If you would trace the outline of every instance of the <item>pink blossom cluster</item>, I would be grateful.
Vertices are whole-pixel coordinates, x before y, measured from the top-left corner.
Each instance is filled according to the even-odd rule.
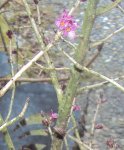
[[[81,109],[82,108],[78,105],[74,105],[72,107],[74,112],[75,111],[80,111]]]
[[[75,20],[73,16],[69,15],[69,14],[65,9],[63,12],[55,22],[55,23],[58,28],[63,34],[64,36],[68,36],[70,39],[74,39],[76,35],[75,34],[75,30],[76,30],[78,26],[76,21]]]
[[[53,112],[54,111],[51,111],[50,116],[50,120],[53,121],[57,120],[58,116],[58,114]]]
[[[59,115],[51,110],[51,112],[49,113],[45,113],[41,111],[41,116],[43,117],[42,122],[43,125],[48,127],[49,126],[50,126],[57,120],[58,116]]]

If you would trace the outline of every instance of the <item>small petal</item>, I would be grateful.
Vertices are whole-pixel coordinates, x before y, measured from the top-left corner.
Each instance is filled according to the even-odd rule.
[[[50,120],[53,121],[54,121],[58,118],[58,114],[53,112],[51,112],[50,116]]]
[[[74,40],[76,36],[75,32],[73,31],[72,31],[68,33],[68,37],[72,40]]]
[[[80,111],[81,109],[79,105],[73,105],[73,111]]]
[[[103,129],[104,127],[104,125],[102,124],[96,124],[94,128],[97,129]]]

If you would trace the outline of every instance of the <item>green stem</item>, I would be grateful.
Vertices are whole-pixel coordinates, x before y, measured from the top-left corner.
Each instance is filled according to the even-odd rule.
[[[116,1],[111,3],[111,4],[108,5],[108,4],[105,6],[101,7],[96,10],[96,15],[98,16],[103,14],[118,6],[118,4],[123,0],[116,0]]]
[[[58,102],[61,102],[62,100],[63,95],[62,92],[61,88],[59,84],[57,75],[54,65],[47,52],[46,51],[44,55],[47,62],[48,67],[51,69],[52,69],[54,70],[50,71],[50,75],[52,80],[52,82],[56,91],[58,99]],[[38,28],[34,19],[32,16],[32,14],[29,6],[27,2],[27,0],[23,0],[24,5],[30,20],[32,27],[37,38],[39,45],[40,43],[41,49],[45,50],[45,48],[46,48],[41,35],[40,34],[38,30]]]
[[[10,136],[7,128],[5,127],[2,131],[4,138],[5,141],[7,145],[8,149],[9,150],[15,150],[15,148],[13,144],[12,140]],[[1,126],[4,122],[3,118],[2,117],[0,113],[0,124]]]
[[[95,18],[96,9],[97,3],[98,5],[99,0],[94,0],[96,1],[89,0],[87,8],[85,14],[84,21],[82,29],[83,38],[83,42],[82,40],[77,48],[75,56],[75,59],[78,63],[83,64],[85,56],[89,48],[89,40],[90,36],[93,26]],[[59,125],[63,122],[65,122],[65,126],[67,121],[65,121],[65,119],[66,117],[68,121],[68,117],[71,108],[72,102],[73,99],[76,93],[77,87],[78,87],[78,83],[80,78],[80,72],[76,71],[76,70],[74,67],[72,68],[71,77],[68,83],[65,94],[63,99],[63,103],[61,105],[59,112],[59,118],[57,124]]]
[[[96,9],[97,5],[99,2],[99,0],[89,0],[88,3],[87,8],[85,14],[84,21],[83,25],[82,30],[83,39],[82,40],[77,48],[75,55],[75,59],[78,63],[83,64],[85,56],[89,48],[89,40],[94,23],[96,13]],[[57,121],[57,126],[62,126],[62,128],[66,129],[70,112],[72,105],[74,97],[75,96],[78,85],[78,83],[80,78],[80,74],[73,66],[71,73],[71,77],[68,83],[67,87],[65,91],[65,95],[63,96],[63,100],[61,104],[60,102],[59,113],[59,117]],[[54,142],[55,146],[55,148],[57,148],[61,147],[63,141],[61,141],[56,138],[55,138],[53,142]]]

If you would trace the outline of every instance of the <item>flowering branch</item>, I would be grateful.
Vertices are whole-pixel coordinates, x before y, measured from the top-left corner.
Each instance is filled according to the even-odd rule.
[[[99,2],[99,0],[94,1],[90,0],[88,1],[88,5],[85,14],[84,21],[82,29],[83,35],[83,41],[80,42],[79,46],[78,46],[75,54],[75,58],[78,62],[83,63],[85,56],[89,48],[89,39],[92,29],[94,22],[95,17],[95,13],[96,7]],[[79,79],[80,77],[80,73],[74,68],[72,68],[71,75],[71,77],[68,83],[63,100],[63,104],[62,102],[61,107],[59,110],[59,116],[57,123],[59,125],[63,123],[65,123],[65,127],[66,126],[66,122],[68,119],[67,117],[70,111],[72,103],[72,100],[75,96],[78,84]],[[64,119],[67,118],[67,120]]]
[[[35,56],[33,56],[35,57],[31,59],[33,60],[31,60],[19,70],[11,80],[0,90],[0,97],[2,97],[11,86],[24,72],[32,66],[32,64],[33,64],[42,56],[47,52],[53,47],[55,42],[56,42],[60,39],[61,35],[61,32],[57,32],[54,38],[53,42],[49,43],[45,49],[43,50],[45,51],[41,51]],[[41,45],[42,47],[44,44],[40,35],[38,31],[35,23],[33,18],[31,18],[32,23],[35,31],[36,34],[37,32],[37,37],[39,42]],[[70,14],[74,12],[72,11],[76,10],[73,8],[76,8],[80,3],[79,4],[79,0],[75,3],[77,4],[75,5],[76,7],[73,7],[70,11],[69,15]],[[25,6],[28,7],[28,5],[26,1],[24,0]],[[30,9],[28,10],[29,12],[30,15]],[[53,68],[52,66],[51,68]]]
[[[83,63],[87,52],[89,48],[89,39],[93,26],[95,18],[96,13],[96,9],[97,5],[99,2],[99,0],[94,0],[96,1],[90,0],[88,2],[88,4],[85,13],[83,25],[82,30],[83,38],[78,46],[76,50],[75,57],[76,61],[77,61],[82,64]],[[74,66],[71,71],[71,77],[65,90],[65,93],[63,97],[63,102],[61,103],[61,107],[59,107],[59,117],[57,121],[57,125],[55,126],[59,126],[63,128],[64,129],[66,129],[68,121],[71,108],[73,102],[72,100],[74,99],[78,85],[78,82],[80,78],[80,73],[78,73]],[[63,142],[55,138],[54,144],[56,149],[59,148],[62,143]]]

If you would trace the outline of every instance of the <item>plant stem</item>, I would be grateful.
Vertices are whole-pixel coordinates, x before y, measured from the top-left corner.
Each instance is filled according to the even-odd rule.
[[[10,136],[7,128],[5,127],[2,131],[4,138],[5,141],[7,145],[8,149],[9,150],[15,150],[15,148],[13,144],[12,140]],[[4,121],[0,113],[0,125],[4,124]]]
[[[75,58],[78,63],[83,64],[85,56],[89,48],[89,40],[90,36],[94,23],[96,11],[97,4],[99,3],[99,0],[89,0],[88,3],[85,14],[84,19],[83,27],[82,28],[82,32],[83,38],[78,47],[77,48],[75,55]],[[59,112],[59,117],[57,121],[57,126],[62,126],[62,128],[66,129],[69,117],[70,112],[74,97],[75,97],[76,92],[78,85],[78,83],[80,78],[80,74],[73,66],[71,73],[71,77],[69,81],[66,89],[65,90],[65,95],[63,96],[63,100],[61,104],[60,103]],[[55,147],[59,149],[59,146],[60,148],[63,141],[61,141],[56,138],[55,137],[54,142]]]

